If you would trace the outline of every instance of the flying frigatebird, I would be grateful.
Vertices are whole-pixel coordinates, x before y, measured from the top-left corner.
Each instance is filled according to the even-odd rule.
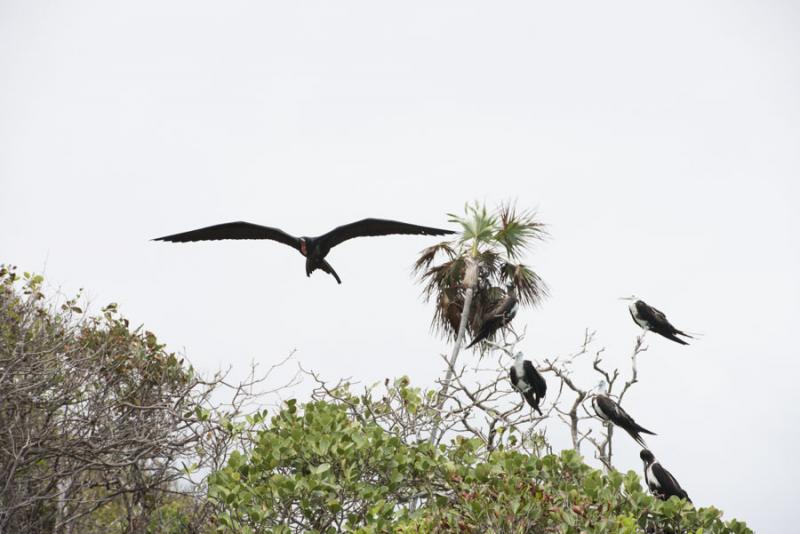
[[[475,336],[467,348],[471,348],[476,344],[490,336],[499,329],[509,324],[516,314],[519,305],[518,300],[514,295],[514,291],[513,286],[509,286],[508,294],[504,297],[485,315]]]
[[[640,300],[635,296],[623,297],[622,300],[627,300],[631,301],[628,307],[631,315],[635,323],[641,327],[644,331],[652,331],[668,339],[684,345],[689,345],[686,341],[677,337],[678,335],[692,339],[692,336],[681,331],[674,327],[667,319],[664,313]]]
[[[640,453],[640,457],[644,463],[644,470],[645,480],[651,493],[655,496],[662,500],[667,500],[673,496],[692,502],[687,493],[680,485],[671,473],[661,466],[661,464],[655,460],[653,453],[647,449],[643,449]]]
[[[512,386],[520,392],[529,405],[541,415],[542,414],[538,403],[545,397],[547,386],[546,381],[529,360],[524,360],[523,352],[517,352],[514,362],[510,369],[510,379]]]
[[[647,446],[639,433],[655,435],[655,433],[644,428],[637,424],[629,414],[618,404],[608,396],[602,393],[592,396],[592,407],[600,419],[612,423],[626,431],[633,439],[643,447]]]
[[[333,247],[347,240],[358,237],[397,234],[436,235],[445,235],[456,233],[448,230],[383,219],[368,218],[349,224],[340,226],[323,235],[316,237],[295,237],[279,229],[240,221],[221,224],[158,238],[157,241],[182,242],[221,240],[243,240],[264,239],[276,241],[295,248],[306,258],[306,276],[319,269],[331,275],[341,284],[341,279],[325,258]]]

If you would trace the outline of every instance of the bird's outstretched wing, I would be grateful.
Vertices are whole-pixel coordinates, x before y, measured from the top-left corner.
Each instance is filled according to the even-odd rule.
[[[349,224],[340,226],[319,237],[321,244],[327,248],[331,248],[345,241],[356,237],[369,236],[379,236],[395,234],[440,235],[446,235],[455,233],[454,231],[417,225],[396,221],[372,218],[368,218]]]
[[[154,239],[159,241],[182,242],[219,240],[237,240],[266,239],[279,242],[300,250],[300,243],[299,239],[286,233],[279,229],[240,221],[216,225]]]

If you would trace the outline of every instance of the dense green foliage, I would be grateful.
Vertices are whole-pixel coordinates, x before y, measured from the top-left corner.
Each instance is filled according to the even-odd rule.
[[[406,443],[376,425],[349,417],[344,406],[321,402],[310,403],[301,408],[292,400],[259,435],[255,447],[246,454],[237,454],[210,482],[210,496],[218,501],[221,511],[220,524],[234,532],[350,531],[367,532],[557,532],[561,533],[658,532],[751,532],[742,522],[722,522],[721,512],[713,508],[696,509],[690,504],[675,497],[664,503],[653,498],[642,487],[637,473],[602,472],[587,466],[573,450],[539,458],[511,450],[497,450],[487,454],[478,440],[459,439],[448,446],[434,447],[427,443]],[[410,502],[419,504],[412,510]]]
[[[573,450],[551,455],[542,437],[504,419],[487,434],[465,432],[451,441],[430,443],[426,437],[442,418],[435,391],[410,387],[408,378],[386,381],[384,393],[371,388],[357,395],[343,383],[304,404],[291,400],[267,423],[265,409],[249,414],[216,410],[208,400],[214,388],[158,342],[154,334],[130,326],[111,304],[97,316],[87,316],[75,298],[55,304],[44,298],[41,277],[0,267],[0,425],[4,430],[0,437],[0,532],[146,533],[221,532],[356,532],[587,533],[751,533],[744,523],[722,520],[722,513],[713,507],[697,509],[682,500],[657,501],[643,489],[637,473],[604,472],[588,467]],[[196,469],[211,473],[207,486],[187,475]]]
[[[273,418],[270,428],[260,432],[253,449],[247,456],[237,454],[232,456],[227,468],[216,474],[210,481],[210,494],[221,502],[225,511],[220,517],[222,523],[235,531],[251,529],[256,532],[269,528],[280,532],[295,529],[326,531],[350,530],[366,525],[385,530],[396,517],[396,506],[407,501],[421,488],[428,488],[432,484],[436,460],[433,447],[429,445],[410,447],[376,425],[363,425],[349,418],[343,408],[323,402],[308,403],[301,412],[294,401],[290,401],[286,409]]]

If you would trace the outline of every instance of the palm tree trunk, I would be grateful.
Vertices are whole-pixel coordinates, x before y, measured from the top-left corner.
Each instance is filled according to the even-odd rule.
[[[465,337],[466,328],[470,318],[471,306],[477,282],[478,266],[475,260],[471,257],[467,257],[464,281],[467,288],[465,294],[464,303],[460,319],[458,332],[455,341],[451,355],[448,361],[448,366],[443,386],[438,398],[437,407],[438,420],[431,433],[429,442],[435,444],[440,435],[442,421],[441,412],[449,391],[449,387],[454,373],[456,360],[458,356]]]

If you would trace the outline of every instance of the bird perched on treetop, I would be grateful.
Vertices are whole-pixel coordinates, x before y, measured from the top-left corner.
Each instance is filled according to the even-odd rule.
[[[529,405],[541,415],[542,415],[539,405],[540,400],[544,398],[547,388],[546,381],[529,360],[524,360],[523,352],[517,352],[514,362],[510,369],[510,380],[514,388],[520,392]]]
[[[380,236],[393,234],[422,235],[446,235],[456,233],[448,230],[383,219],[368,218],[349,224],[340,226],[325,234],[317,237],[295,237],[279,229],[240,221],[216,225],[177,234],[156,238],[159,241],[181,242],[223,240],[231,239],[238,240],[266,239],[282,243],[298,250],[306,259],[306,276],[318,269],[332,275],[340,285],[341,280],[330,264],[324,259],[334,246],[352,238],[370,236]]]
[[[662,500],[667,500],[672,496],[676,496],[689,502],[692,502],[687,493],[680,485],[670,472],[663,468],[660,463],[656,461],[652,452],[647,449],[643,449],[640,453],[640,457],[644,463],[644,470],[645,480],[652,494]]]
[[[621,300],[627,300],[631,301],[628,307],[631,315],[635,323],[641,327],[644,331],[652,331],[668,339],[687,346],[689,344],[685,341],[676,336],[678,335],[692,339],[691,335],[687,334],[676,328],[667,320],[665,314],[655,308],[650,306],[635,296],[621,298]]]
[[[612,423],[626,431],[633,439],[643,447],[647,446],[639,433],[655,435],[655,433],[644,428],[637,424],[629,414],[618,404],[607,395],[601,393],[592,396],[592,407],[600,419]]]
[[[494,334],[499,329],[509,324],[516,314],[519,306],[518,300],[514,294],[515,293],[513,285],[509,285],[507,295],[500,300],[483,318],[481,323],[474,338],[467,348],[470,348],[479,342]]]

